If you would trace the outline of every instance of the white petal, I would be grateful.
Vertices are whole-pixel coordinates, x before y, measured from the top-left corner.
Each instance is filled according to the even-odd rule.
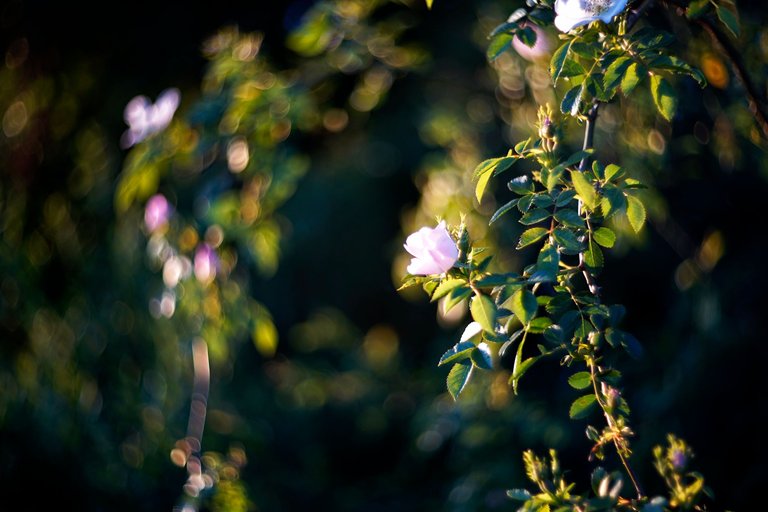
[[[611,7],[601,14],[600,19],[606,23],[610,23],[614,17],[623,11],[627,4],[627,0],[618,0],[613,3]]]
[[[413,258],[407,268],[407,272],[412,275],[430,275],[443,273],[443,271],[434,261],[417,258]]]

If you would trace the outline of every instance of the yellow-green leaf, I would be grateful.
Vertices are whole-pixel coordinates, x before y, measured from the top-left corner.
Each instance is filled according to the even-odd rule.
[[[642,202],[637,198],[627,194],[627,217],[632,228],[637,234],[641,230],[646,220],[646,211]]]
[[[671,122],[674,115],[677,104],[676,94],[669,82],[659,75],[653,75],[651,78],[651,91],[654,102],[657,108],[664,118]]]
[[[479,323],[484,330],[492,334],[495,333],[496,315],[497,317],[497,309],[493,301],[490,297],[480,294],[482,295],[476,295],[470,306],[470,310],[472,318]]]
[[[597,202],[597,195],[592,184],[582,172],[578,171],[571,171],[571,178],[577,193],[584,203],[591,211],[595,210]]]
[[[513,294],[510,301],[510,307],[512,311],[523,325],[527,325],[534,316],[538,307],[537,301],[535,295],[524,287]]]

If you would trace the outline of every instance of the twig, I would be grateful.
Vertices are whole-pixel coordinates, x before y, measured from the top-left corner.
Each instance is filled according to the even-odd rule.
[[[709,34],[720,51],[728,60],[735,76],[741,83],[745,91],[749,108],[764,137],[768,140],[768,114],[765,109],[764,104],[756,86],[747,72],[739,50],[733,44],[725,33],[706,15],[693,20]],[[674,10],[680,17],[685,17],[686,2],[679,0],[664,0],[664,3],[675,8]]]
[[[627,17],[626,22],[625,32],[629,32],[641,17],[653,4],[655,0],[644,0],[637,9],[633,10]]]

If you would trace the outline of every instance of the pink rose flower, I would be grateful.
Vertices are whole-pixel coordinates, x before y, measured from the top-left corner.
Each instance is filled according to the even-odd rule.
[[[452,268],[458,258],[459,252],[455,242],[451,237],[446,228],[444,220],[434,228],[423,228],[407,237],[404,247],[413,257],[407,268],[408,273],[415,275],[424,275],[441,274]]]

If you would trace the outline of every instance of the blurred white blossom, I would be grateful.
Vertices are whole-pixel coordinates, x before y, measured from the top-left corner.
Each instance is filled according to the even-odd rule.
[[[171,121],[180,102],[180,91],[175,88],[168,88],[161,93],[154,104],[145,96],[138,96],[129,101],[124,110],[124,119],[130,128],[122,135],[121,143],[124,148],[130,147],[151,135],[164,129]]]

